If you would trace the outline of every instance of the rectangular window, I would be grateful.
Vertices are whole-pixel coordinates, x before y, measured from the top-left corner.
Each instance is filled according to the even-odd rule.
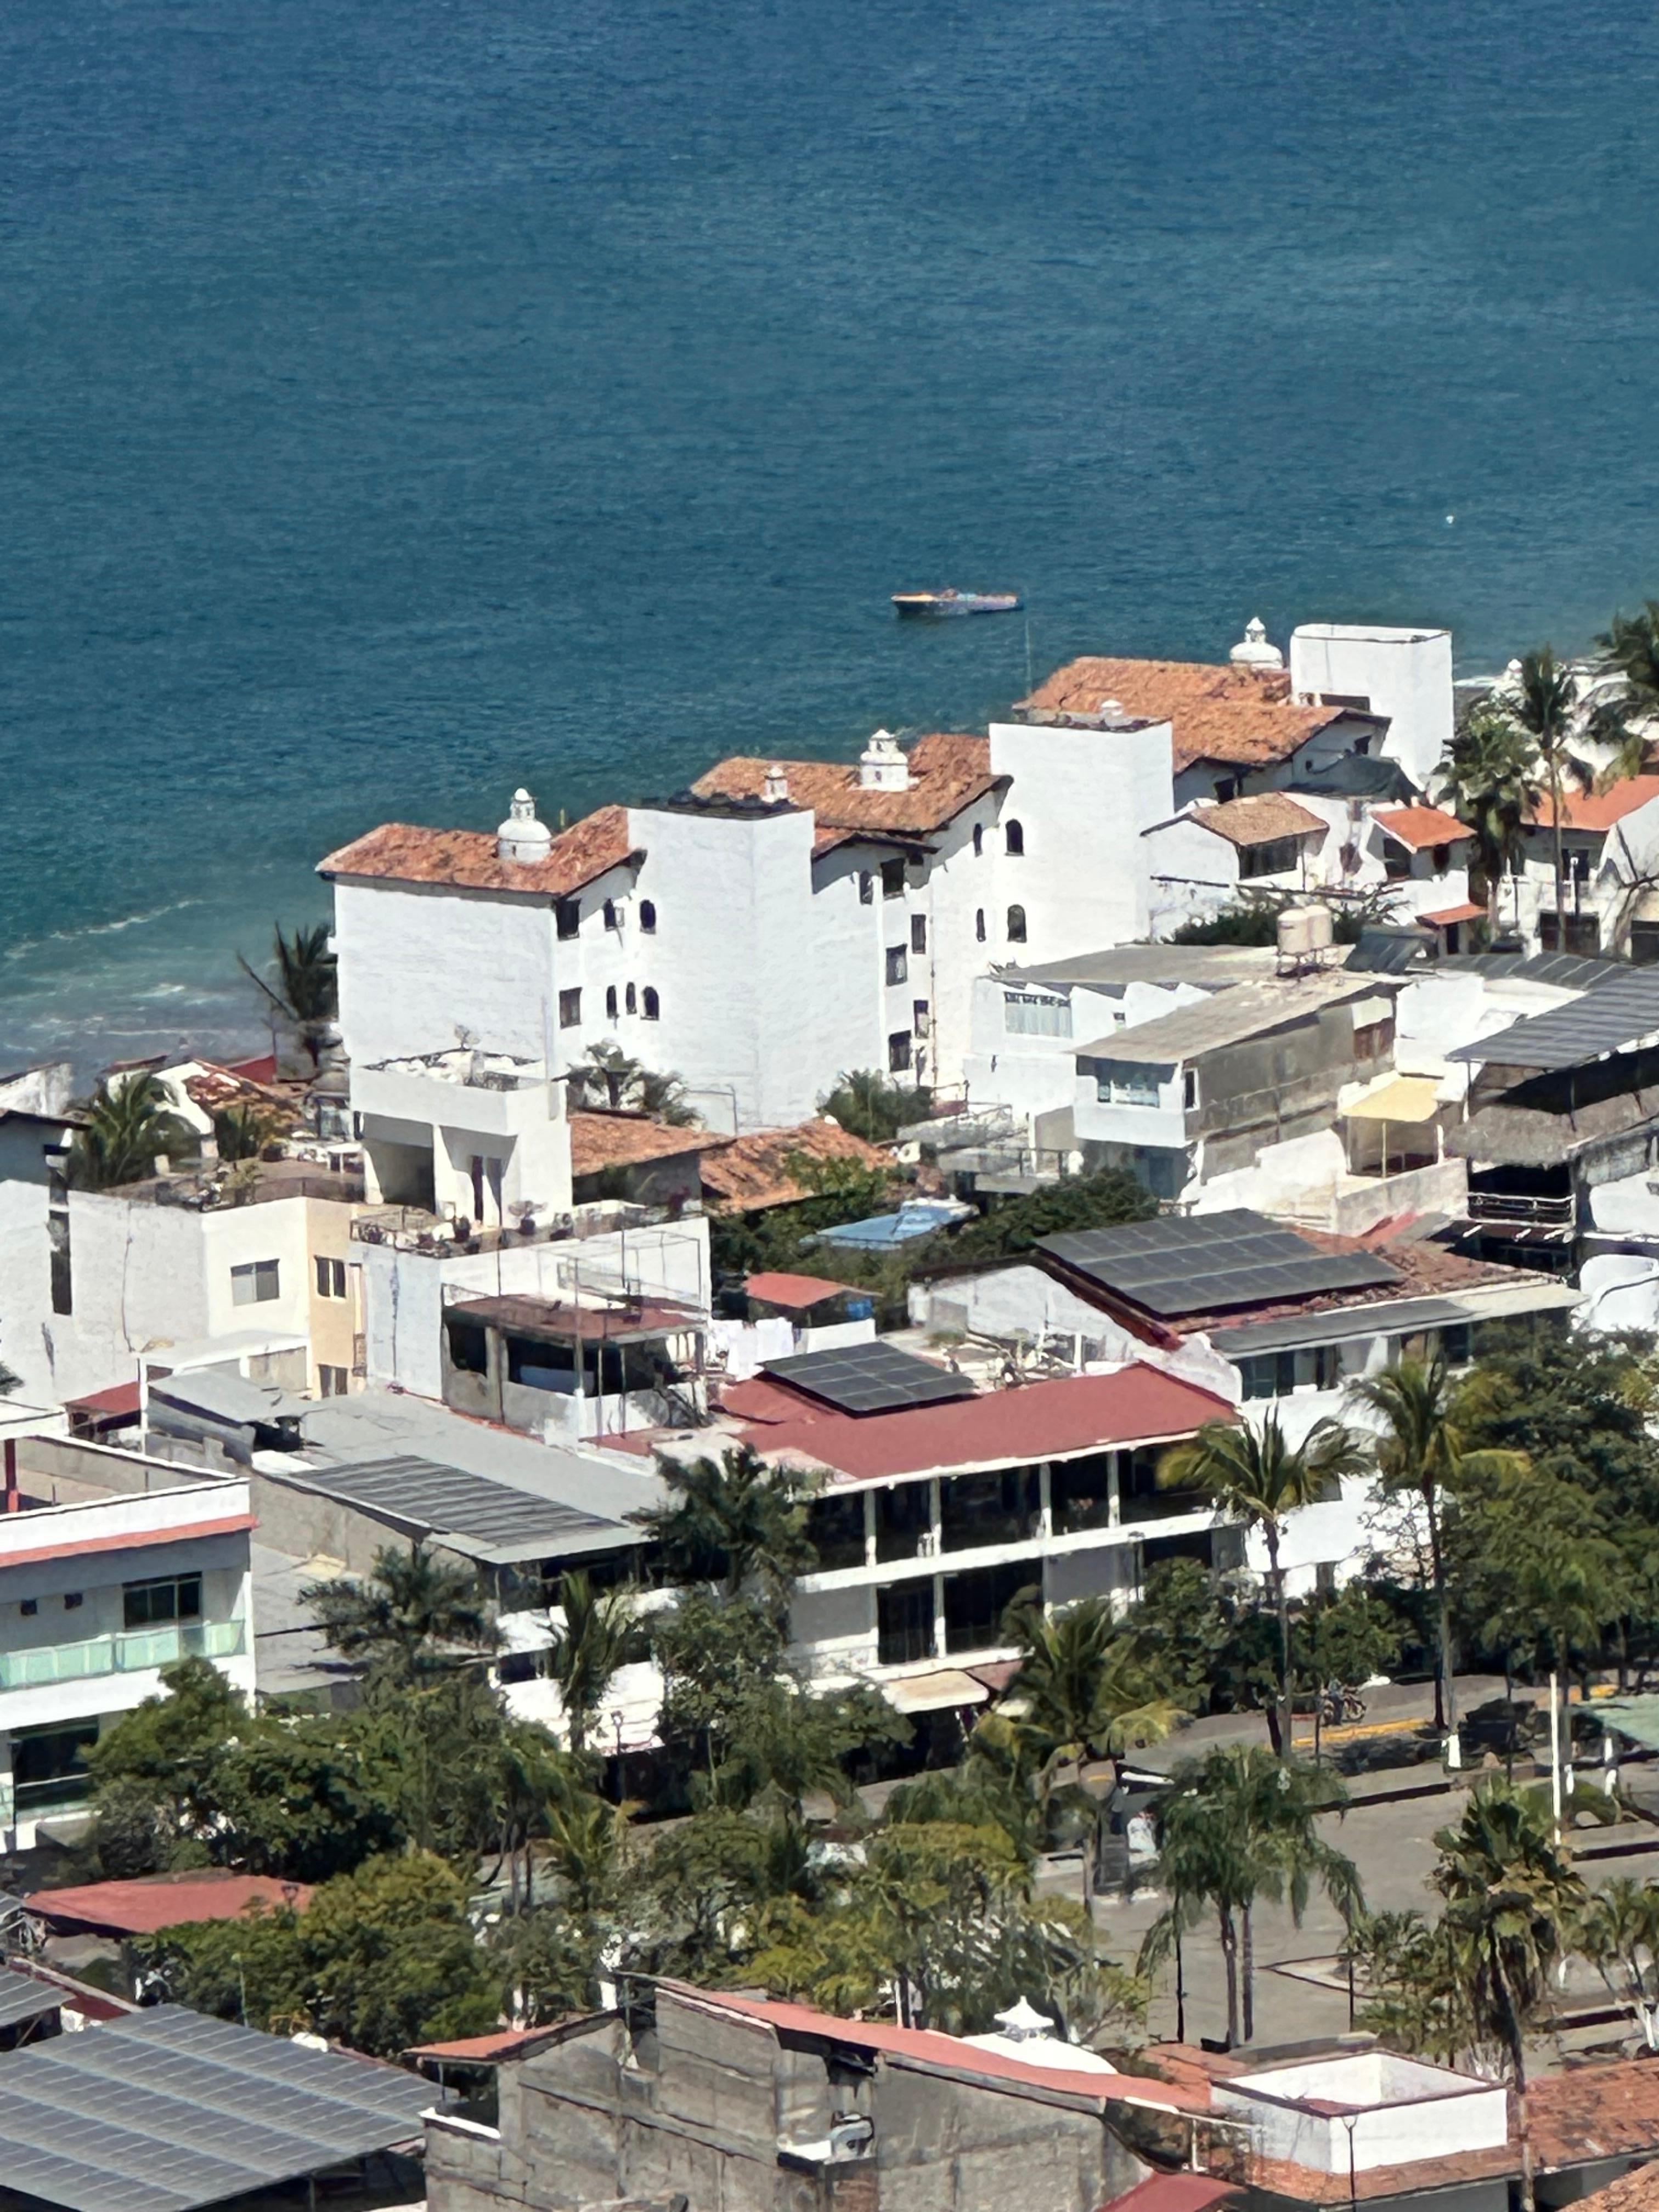
[[[1243,1380],[1245,1400],[1261,1400],[1291,1395],[1295,1388],[1295,1354],[1289,1351],[1242,1358],[1238,1363]]]
[[[88,1796],[93,1786],[84,1755],[99,1735],[98,1721],[94,1718],[58,1727],[15,1732],[12,1738],[12,1765],[15,1808],[20,1814],[29,1814],[48,1807],[76,1802]]]
[[[822,1497],[812,1501],[807,1508],[806,1534],[814,1548],[817,1570],[832,1571],[864,1566],[866,1559],[865,1498],[862,1491],[848,1495]]]
[[[581,1018],[581,992],[580,988],[563,989],[558,994],[559,1023],[562,1029],[580,1025]]]
[[[276,1258],[232,1267],[231,1276],[233,1304],[240,1306],[276,1300],[280,1297],[279,1263]]]
[[[483,1327],[477,1323],[451,1319],[447,1326],[451,1366],[460,1371],[481,1375],[488,1373],[488,1351],[487,1334]]]
[[[876,1547],[878,1562],[916,1558],[923,1553],[931,1527],[931,1484],[924,1480],[884,1486],[876,1492]]]
[[[878,1662],[884,1667],[930,1658],[934,1650],[933,1584],[930,1576],[877,1590]]]
[[[1197,1073],[1195,1070],[1189,1068],[1183,1072],[1182,1085],[1182,1096],[1183,1109],[1191,1111],[1196,1109],[1199,1102]]]
[[[1073,1033],[1072,1007],[1069,999],[1029,992],[1005,989],[1003,994],[1005,1029],[1007,1033],[1070,1037]]]
[[[921,1000],[913,1001],[913,1029],[918,1037],[925,1038],[929,1034],[929,1001]]]
[[[1104,1528],[1110,1523],[1113,1454],[1103,1452],[1054,1466],[1051,1470],[1051,1510],[1054,1534],[1060,1535]]]
[[[125,1584],[123,1594],[124,1627],[130,1631],[154,1625],[198,1621],[202,1615],[202,1577],[198,1573]]]
[[[1242,847],[1239,851],[1239,875],[1241,879],[1290,872],[1297,867],[1300,850],[1299,841],[1294,837],[1272,840],[1260,844]]]
[[[319,1255],[314,1256],[317,1293],[321,1298],[343,1299],[347,1296],[346,1264],[345,1260]]]
[[[557,901],[555,910],[556,936],[562,939],[574,939],[579,933],[581,912],[580,901],[572,899]]]
[[[859,893],[860,903],[868,905],[873,902],[873,877],[870,872],[865,870],[859,874]]]
[[[910,951],[918,956],[925,954],[927,948],[927,921],[925,915],[912,915],[910,925]]]
[[[911,1065],[911,1033],[908,1030],[890,1034],[888,1043],[890,1073],[900,1073],[908,1071]]]
[[[941,1483],[941,1549],[955,1551],[1026,1540],[1038,1534],[1040,1514],[1039,1478],[1036,1467],[955,1476]]]
[[[906,872],[904,861],[900,858],[882,862],[881,873],[883,894],[884,899],[902,897],[906,890]]]
[[[349,1381],[349,1370],[343,1367],[319,1364],[319,1380],[320,1394],[324,1398],[340,1397],[347,1394]]]
[[[887,947],[885,956],[886,981],[889,986],[902,985],[908,980],[908,958],[906,948],[902,945]]]
[[[1121,1103],[1156,1108],[1160,1103],[1160,1082],[1156,1070],[1130,1063],[1101,1060],[1095,1063],[1097,1101],[1103,1103]]]
[[[1391,1015],[1376,1023],[1357,1026],[1353,1032],[1353,1053],[1356,1062],[1368,1063],[1386,1056],[1392,1052],[1395,1042],[1395,1022]]]
[[[1034,1558],[994,1567],[967,1571],[946,1577],[944,1584],[946,1651],[951,1654],[996,1646],[1009,1641],[1004,1617],[1016,1600],[1030,1591],[1040,1596],[1042,1586],[1041,1560]]]

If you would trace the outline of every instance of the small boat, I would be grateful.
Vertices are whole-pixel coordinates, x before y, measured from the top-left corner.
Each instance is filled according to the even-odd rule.
[[[892,605],[901,617],[942,617],[1018,611],[1024,603],[1018,592],[973,592],[947,589],[937,592],[925,591],[893,593]]]

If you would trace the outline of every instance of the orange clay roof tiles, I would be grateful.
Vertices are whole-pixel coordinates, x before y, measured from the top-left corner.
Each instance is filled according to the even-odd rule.
[[[1645,774],[1620,781],[1602,793],[1563,793],[1563,826],[1584,830],[1605,830],[1659,797],[1659,774]],[[1544,794],[1532,819],[1539,827],[1553,827],[1553,811],[1548,794]]]
[[[789,1162],[795,1155],[814,1161],[846,1160],[871,1169],[891,1169],[892,1156],[827,1120],[817,1120],[788,1129],[757,1132],[735,1139],[706,1158],[700,1171],[706,1195],[732,1212],[744,1212],[804,1200],[812,1194],[790,1173]]]
[[[1243,848],[1281,839],[1324,832],[1328,826],[1323,818],[1282,793],[1264,793],[1196,810],[1188,818],[1237,847]]]
[[[890,836],[926,836],[942,828],[969,804],[994,789],[1000,780],[992,774],[988,737],[937,733],[919,738],[908,751],[912,787],[905,791],[866,790],[860,786],[857,763],[735,757],[717,763],[692,787],[703,798],[744,798],[762,795],[769,769],[777,764],[784,769],[791,803],[813,811],[818,826],[814,848],[821,851],[859,831]]]
[[[668,1125],[642,1115],[579,1110],[569,1116],[572,1173],[578,1176],[597,1173],[610,1166],[626,1166],[725,1146],[729,1140],[701,1127]]]
[[[1407,806],[1379,811],[1372,817],[1385,833],[1413,852],[1471,838],[1474,833],[1450,814],[1431,806]]]
[[[606,805],[555,836],[546,859],[528,864],[501,860],[494,832],[434,829],[395,823],[383,824],[319,862],[319,873],[558,897],[568,896],[635,855],[629,843],[628,810],[619,805]]]
[[[1172,723],[1174,767],[1177,773],[1203,759],[1247,767],[1286,760],[1310,738],[1347,711],[1340,707],[1297,704],[1290,698],[1288,675],[1259,675],[1221,665],[1123,658],[1084,657],[1054,672],[1020,705],[1023,708],[1060,714],[1097,714],[1104,700],[1115,700],[1127,714]]]

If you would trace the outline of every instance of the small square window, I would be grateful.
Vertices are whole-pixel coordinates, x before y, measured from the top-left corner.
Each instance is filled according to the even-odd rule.
[[[25,1617],[33,1617],[37,1615],[39,1611],[39,1600],[35,1598],[27,1598],[20,1601],[20,1613]]]
[[[84,1594],[79,1591],[64,1593],[63,1602],[65,1610],[77,1609],[82,1606],[84,1601]]]
[[[657,911],[653,902],[645,898],[640,903],[638,913],[639,926],[642,933],[654,933],[657,927]]]
[[[579,933],[581,911],[580,902],[576,900],[561,900],[556,903],[556,928],[557,937],[562,939],[574,939]]]
[[[339,1397],[347,1395],[349,1377],[348,1370],[342,1366],[319,1364],[319,1382],[320,1395],[325,1398]]]
[[[562,1028],[579,1026],[581,1019],[581,992],[580,988],[562,990],[559,994],[559,1024]]]
[[[906,872],[904,861],[900,858],[885,861],[881,866],[882,887],[884,898],[891,899],[903,896],[906,888]]]
[[[274,1301],[281,1297],[279,1261],[272,1259],[234,1266],[230,1271],[233,1305],[241,1305]]]
[[[889,1038],[889,1068],[891,1073],[907,1072],[911,1065],[911,1036],[908,1030],[891,1034]]]

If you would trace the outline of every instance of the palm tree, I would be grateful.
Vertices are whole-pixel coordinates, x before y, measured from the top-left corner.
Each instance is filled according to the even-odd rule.
[[[1522,658],[1513,708],[1516,720],[1532,738],[1544,764],[1551,800],[1555,902],[1559,935],[1558,950],[1565,949],[1565,866],[1563,836],[1563,774],[1574,765],[1567,750],[1576,705],[1577,684],[1571,667],[1557,661],[1551,647],[1547,644]]]
[[[348,1576],[307,1585],[300,1591],[301,1601],[313,1608],[328,1644],[347,1658],[361,1658],[400,1680],[411,1683],[460,1655],[465,1657],[484,1655],[499,1644],[499,1633],[476,1573],[434,1559],[422,1544],[405,1552],[389,1547],[376,1553],[372,1576],[366,1583]]]
[[[708,1455],[684,1463],[659,1455],[657,1466],[669,1495],[664,1503],[630,1516],[659,1547],[671,1580],[717,1585],[728,1599],[735,1599],[750,1585],[758,1585],[775,1613],[781,1614],[787,1606],[796,1577],[815,1565],[817,1555],[807,1534],[802,1480],[788,1469],[770,1468],[750,1446],[727,1448],[717,1460]]]
[[[632,1111],[674,1127],[698,1127],[701,1118],[689,1101],[683,1079],[676,1073],[654,1072],[607,1038],[590,1046],[585,1060],[568,1071],[579,1102],[584,1105],[597,1096],[606,1111]]]
[[[1193,1437],[1170,1449],[1160,1463],[1157,1478],[1161,1487],[1200,1491],[1231,1518],[1261,1533],[1268,1554],[1268,1579],[1279,1616],[1281,1656],[1279,1711],[1270,1718],[1275,1750],[1283,1750],[1291,1741],[1291,1665],[1288,1592],[1279,1551],[1287,1516],[1326,1498],[1341,1478],[1364,1472],[1367,1462],[1358,1440],[1345,1426],[1327,1416],[1314,1424],[1298,1447],[1286,1443],[1275,1412],[1269,1413],[1260,1430],[1222,1420],[1208,1423]]]
[[[1478,1786],[1468,1799],[1460,1825],[1436,1833],[1440,1862],[1429,1881],[1446,1902],[1443,1924],[1463,1947],[1468,1963],[1468,1997],[1480,2033],[1504,2051],[1517,2093],[1525,2092],[1524,2039],[1547,1998],[1551,1973],[1569,1951],[1587,1900],[1586,1887],[1553,1836],[1548,1812],[1534,1796],[1496,1780]]]
[[[157,1155],[194,1154],[200,1146],[197,1133],[176,1111],[171,1093],[154,1072],[143,1072],[115,1081],[105,1077],[81,1109],[82,1121],[70,1146],[67,1168],[68,1181],[82,1188],[100,1191],[138,1181],[151,1173]]]
[[[586,1571],[572,1570],[562,1576],[560,1602],[562,1622],[550,1625],[550,1635],[545,1659],[545,1674],[558,1686],[572,1751],[580,1753],[614,1676],[627,1660],[629,1645],[635,1632],[632,1596],[628,1590],[597,1591]]]
[[[1622,696],[1613,705],[1619,735],[1625,742],[1626,773],[1638,773],[1646,750],[1644,732],[1659,713],[1659,601],[1647,600],[1639,614],[1628,617],[1616,611],[1607,631],[1596,638],[1601,671],[1622,679]]]
[[[1650,2052],[1659,2051],[1659,1886],[1620,1876],[1588,1897],[1576,1928],[1574,1947],[1596,1968],[1612,1995],[1631,2008]]]
[[[1524,1453],[1494,1450],[1467,1451],[1452,1419],[1448,1370],[1438,1352],[1427,1359],[1406,1356],[1395,1367],[1349,1385],[1348,1401],[1380,1418],[1383,1427],[1374,1448],[1378,1472],[1387,1492],[1409,1493],[1421,1500],[1425,1513],[1437,1626],[1435,1727],[1457,1730],[1454,1659],[1443,1523],[1446,1498],[1465,1477],[1503,1480],[1524,1471],[1528,1462]]]
[[[1474,833],[1487,908],[1489,933],[1498,934],[1498,909],[1504,873],[1516,869],[1526,849],[1522,824],[1536,809],[1540,795],[1536,780],[1537,752],[1533,738],[1510,715],[1488,701],[1474,709],[1457,732],[1435,772],[1437,781],[1431,793],[1437,804],[1449,805]]]
[[[1059,1770],[1163,1740],[1182,1718],[1182,1711],[1149,1668],[1139,1637],[1119,1625],[1108,1598],[1094,1596],[1047,1615],[1038,1602],[1016,1607],[1007,1619],[1021,1648],[1019,1670],[1010,1692],[1021,1708],[1015,1723],[1018,1738],[1036,1768],[1039,1799],[1051,1802]],[[1089,1829],[1084,1856],[1083,1895],[1088,1905],[1091,1862],[1097,1848],[1102,1807],[1098,1799],[1085,1792]]]
[[[238,963],[281,1018],[293,1025],[315,1069],[320,1063],[321,1049],[338,1012],[337,966],[330,945],[327,925],[296,926],[289,937],[278,921],[274,927],[272,980],[261,975],[240,952]]]
[[[887,1075],[872,1068],[841,1072],[832,1090],[819,1100],[819,1109],[851,1133],[877,1144],[891,1143],[898,1129],[907,1122],[924,1118],[928,1109],[928,1093],[896,1083]]]
[[[1221,1747],[1178,1769],[1153,1805],[1161,1879],[1171,1901],[1144,1939],[1139,1965],[1144,1973],[1163,1963],[1206,1905],[1215,1910],[1225,1973],[1228,2045],[1254,2034],[1253,1910],[1259,1899],[1288,1903],[1298,1927],[1315,1883],[1319,1883],[1350,1925],[1363,1907],[1358,1876],[1352,1863],[1319,1836],[1317,1820],[1346,1806],[1347,1794],[1334,1776],[1295,1761],[1283,1762],[1260,1746]]]

